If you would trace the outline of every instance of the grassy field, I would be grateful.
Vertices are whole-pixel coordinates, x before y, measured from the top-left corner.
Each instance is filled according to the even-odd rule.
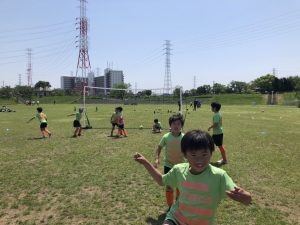
[[[54,133],[50,139],[40,139],[39,124],[36,120],[26,125],[26,121],[34,115],[36,106],[11,105],[10,108],[18,111],[14,113],[0,113],[0,224],[127,224],[138,225],[147,224],[156,225],[161,224],[164,218],[166,207],[163,187],[158,186],[140,165],[133,161],[132,156],[137,150],[154,161],[154,152],[162,134],[152,134],[146,127],[150,127],[155,116],[163,122],[163,126],[167,129],[168,110],[176,111],[176,106],[158,106],[148,105],[124,106],[124,115],[129,137],[117,139],[107,137],[110,131],[109,118],[115,105],[98,106],[98,112],[95,111],[95,105],[88,105],[88,116],[94,129],[86,130],[80,138],[71,138],[73,130],[72,125],[73,118],[65,115],[72,113],[74,105],[55,104],[57,105],[42,105],[48,117],[49,129]],[[218,210],[216,224],[248,225],[300,224],[299,164],[300,158],[299,146],[300,128],[300,110],[295,107],[271,106],[254,106],[250,105],[240,106],[224,105],[221,111],[223,118],[225,147],[228,153],[229,163],[223,167],[237,184],[251,192],[253,196],[253,204],[247,207],[227,199],[222,202]],[[204,105],[198,112],[189,111],[186,115],[185,131],[196,128],[207,129],[211,122],[212,114],[208,105]],[[213,161],[220,159],[220,154],[217,150],[213,155]],[[136,129],[142,124],[146,129]]]

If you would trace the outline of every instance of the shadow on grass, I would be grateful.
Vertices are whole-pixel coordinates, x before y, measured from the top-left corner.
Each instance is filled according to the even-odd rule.
[[[43,137],[36,137],[32,138],[28,138],[27,140],[37,140],[46,139]]]
[[[151,218],[153,217],[148,217],[146,220],[147,224],[155,225],[159,225],[163,224],[164,221],[166,216],[166,213],[164,213],[160,215],[159,216],[157,219]]]

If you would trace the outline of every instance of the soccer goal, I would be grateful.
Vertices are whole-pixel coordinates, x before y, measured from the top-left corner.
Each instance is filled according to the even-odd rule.
[[[166,93],[165,89],[161,88],[151,89],[129,89],[105,88],[90,86],[84,86],[83,95],[83,101],[82,103],[86,113],[86,117],[83,123],[84,126],[96,128],[110,128],[110,124],[109,122],[114,109],[119,106],[123,107],[123,114],[125,121],[125,125],[127,129],[139,129],[142,127],[145,129],[152,128],[154,119],[158,119],[161,123],[164,129],[169,129],[168,118],[173,114],[178,113],[182,113],[182,101],[182,89],[173,90],[169,90],[169,93]]]

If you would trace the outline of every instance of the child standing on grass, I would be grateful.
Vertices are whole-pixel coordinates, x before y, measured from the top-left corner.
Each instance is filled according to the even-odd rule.
[[[84,108],[81,107],[77,113],[70,114],[67,116],[74,116],[75,114],[75,120],[73,122],[73,126],[75,129],[74,133],[72,137],[74,137],[81,136],[82,128],[80,121],[81,120],[84,109]]]
[[[115,110],[112,115],[110,119],[110,122],[112,126],[110,137],[113,137],[113,133],[116,126],[117,126],[118,114],[117,108],[115,108]]]
[[[124,119],[122,113],[123,109],[124,108],[120,107],[115,108],[117,109],[117,122],[118,130],[117,137],[124,136],[122,137],[127,137],[128,135],[127,130],[125,128],[125,124]]]
[[[219,111],[220,111],[221,107],[221,104],[217,102],[212,102],[211,105],[211,109],[213,113],[214,111],[213,119],[213,123],[208,129],[209,132],[213,127],[213,133],[212,137],[215,144],[219,149],[221,153],[222,157],[222,159],[217,162],[216,166],[221,166],[228,163],[227,162],[226,154],[225,150],[223,146],[223,134],[222,121],[222,117]]]
[[[159,119],[154,119],[154,123],[152,128],[152,132],[155,133],[161,133],[162,129],[161,124],[158,120]]]
[[[145,167],[149,173],[160,186],[167,185],[177,187],[180,191],[180,195],[167,214],[163,225],[210,225],[214,224],[216,210],[221,200],[227,196],[233,200],[240,202],[246,205],[250,204],[252,199],[250,193],[235,185],[235,184],[225,171],[209,164],[214,147],[214,143],[211,136],[206,132],[198,130],[193,130],[186,133],[181,142],[181,150],[188,162],[175,165],[167,174],[163,175],[151,165],[151,164],[145,157],[138,153],[134,154],[134,159]]]
[[[48,135],[49,139],[51,136],[51,132],[48,130],[47,125],[47,119],[46,114],[43,113],[42,111],[43,111],[42,107],[38,107],[37,110],[37,114],[29,120],[26,122],[28,123],[33,120],[33,119],[38,118],[40,122],[40,128],[42,135],[43,139],[44,138]]]
[[[170,132],[169,132],[163,136],[157,148],[156,153],[156,158],[154,163],[154,167],[157,168],[160,163],[160,157],[161,151],[164,147],[165,150],[164,165],[164,174],[167,174],[172,168],[176,164],[184,162],[184,157],[181,151],[181,146],[180,148],[181,140],[184,134],[181,131],[184,124],[184,120],[181,114],[176,114],[174,115],[173,115],[169,118]],[[166,185],[166,198],[167,204],[169,208],[171,207],[174,201],[174,193],[173,189],[170,185]],[[177,191],[176,189],[176,197],[178,197],[179,193],[178,189]]]

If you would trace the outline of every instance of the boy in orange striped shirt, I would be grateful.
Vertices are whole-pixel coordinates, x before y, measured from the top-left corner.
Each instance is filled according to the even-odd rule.
[[[139,153],[134,154],[134,159],[145,167],[149,173],[159,185],[170,185],[176,187],[180,190],[180,195],[167,214],[163,225],[213,225],[217,208],[221,200],[227,196],[231,199],[242,203],[246,205],[250,204],[252,200],[251,194],[236,185],[225,171],[210,164],[211,155],[214,150],[214,143],[212,137],[206,132],[199,130],[193,130],[186,133],[181,142],[181,150],[188,162],[175,165],[167,174],[163,175],[151,165],[149,161]]]
[[[171,170],[173,166],[179,163],[185,162],[183,154],[181,152],[181,140],[184,134],[180,132],[184,124],[184,120],[181,114],[175,114],[169,118],[169,124],[171,128],[170,132],[169,132],[163,136],[157,148],[156,153],[156,158],[154,163],[154,167],[157,168],[160,163],[160,157],[161,151],[164,147],[165,152],[164,163],[164,174],[166,174]],[[170,208],[172,205],[174,201],[174,192],[172,187],[170,186],[166,186],[166,198],[167,204]],[[179,193],[178,189],[177,191],[176,189],[176,197],[178,197]]]

